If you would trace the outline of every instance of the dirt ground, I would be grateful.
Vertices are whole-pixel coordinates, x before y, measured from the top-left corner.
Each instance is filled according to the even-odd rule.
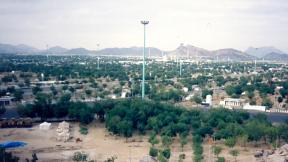
[[[88,135],[81,135],[79,132],[79,123],[70,123],[71,127],[71,135],[74,137],[68,142],[60,142],[56,140],[56,129],[59,123],[52,123],[52,126],[50,130],[39,130],[39,124],[34,126],[31,128],[9,128],[0,130],[0,141],[22,141],[27,143],[27,145],[21,148],[7,149],[15,154],[15,155],[20,157],[22,162],[26,158],[31,158],[32,153],[36,152],[40,162],[46,162],[57,161],[65,162],[72,161],[72,156],[75,151],[83,151],[89,154],[89,158],[101,162],[114,155],[117,156],[117,162],[137,162],[149,153],[150,144],[148,142],[148,136],[133,135],[133,138],[129,138],[127,142],[125,138],[112,135],[107,132],[103,124],[98,123],[94,123],[89,126],[89,131]],[[175,139],[171,147],[171,155],[170,162],[178,162],[179,155],[183,153],[180,144],[179,139]],[[255,161],[253,149],[249,151],[243,151],[243,149],[239,148],[241,154],[237,157],[237,161],[247,161],[251,162]],[[193,155],[192,144],[190,141],[184,148],[184,152],[186,156],[185,162],[192,162]],[[224,156],[227,161],[232,161],[233,157],[228,153],[228,149],[224,149],[220,155],[220,156]],[[209,145],[204,143],[204,161],[209,160]],[[76,143],[74,139],[79,138],[83,141],[82,142]]]
[[[236,147],[232,149],[235,149],[239,151],[239,155],[236,158],[237,162],[256,162],[256,160],[254,156],[255,151],[256,153],[257,148],[247,148],[245,151],[245,148],[236,146]],[[203,151],[204,156],[204,160],[202,161],[207,162],[205,161],[209,162],[213,160],[211,159],[215,159],[212,161],[216,161],[217,159],[218,158],[214,155],[213,157],[212,146],[208,144],[204,144],[203,147],[204,153]],[[219,157],[224,157],[226,161],[227,162],[235,162],[235,158],[229,153],[231,149],[226,146],[222,145],[224,144],[219,144],[216,146],[220,146],[223,149],[219,155]]]

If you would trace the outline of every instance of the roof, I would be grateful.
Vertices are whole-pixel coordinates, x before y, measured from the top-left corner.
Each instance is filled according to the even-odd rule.
[[[224,101],[236,102],[240,102],[244,100],[243,99],[233,98],[225,98]]]
[[[5,101],[14,99],[16,97],[7,96],[3,96],[5,97],[1,97],[0,100],[1,101]]]

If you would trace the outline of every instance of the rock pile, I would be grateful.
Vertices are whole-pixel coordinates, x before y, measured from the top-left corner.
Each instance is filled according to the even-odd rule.
[[[288,162],[288,144],[286,144],[281,147],[275,150],[275,151],[267,150],[263,150],[255,151],[257,152],[253,155],[255,156],[257,160],[255,161],[260,162]]]
[[[156,162],[158,161],[154,158],[150,156],[145,156],[138,162]]]
[[[56,128],[57,136],[57,140],[59,141],[63,141],[65,142],[69,140],[70,138],[70,132],[69,127],[70,129],[69,123],[68,123],[64,121],[60,123],[59,124],[57,130]]]

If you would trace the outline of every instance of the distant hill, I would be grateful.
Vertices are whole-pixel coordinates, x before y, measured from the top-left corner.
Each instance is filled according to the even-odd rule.
[[[244,52],[231,48],[222,49],[211,51],[201,48],[190,45],[185,45],[181,44],[179,47],[174,50],[170,51],[163,51],[157,48],[151,47],[147,47],[147,56],[161,56],[166,55],[169,57],[188,58],[206,60],[214,60],[218,59],[224,61],[228,60],[235,61],[246,61],[258,59],[263,59],[273,61],[288,61],[288,55],[277,49],[273,47],[266,47],[256,48],[250,47]],[[36,48],[22,44],[18,45],[0,44],[0,54],[13,54],[42,55],[99,55],[122,56],[143,56],[143,47],[116,48],[106,48],[98,51],[90,50],[83,48],[78,48],[68,49],[58,46],[52,47],[46,50],[40,50]]]
[[[246,61],[258,59],[254,56],[252,56],[245,53],[241,51],[230,48],[226,48],[228,49],[221,49],[214,51],[211,52],[216,56],[214,57],[218,57],[219,60],[226,60],[230,59],[228,60],[239,61]]]
[[[68,51],[68,49],[58,46],[54,46],[56,47],[52,47],[46,50],[42,51],[43,54],[62,54]]]
[[[31,54],[37,52],[41,51],[33,47],[28,46],[23,44],[17,45],[4,44],[0,44],[0,53],[3,54]]]
[[[95,52],[96,55],[110,55],[127,56],[142,56],[143,54],[143,47],[131,47],[129,48],[106,48]],[[162,52],[161,50],[153,47],[148,47],[146,53],[146,54],[148,57],[150,53],[151,56],[161,56]]]
[[[84,48],[75,48],[68,50],[65,52],[61,54],[77,55],[88,55],[93,53],[93,51],[88,50]]]
[[[212,53],[210,51],[200,48],[190,45],[187,45],[185,46],[181,44],[177,49],[168,53],[168,55],[172,56],[183,57],[211,57],[212,55]]]
[[[201,48],[190,45],[185,45],[187,46],[180,45],[177,49],[168,53],[168,56],[172,56],[171,57],[175,56],[185,58],[189,57],[191,58],[210,59],[214,60],[218,58],[220,60],[228,60],[241,61],[245,61],[257,59],[255,57],[247,54],[238,50],[233,49],[231,48],[215,50],[216,51],[211,51]]]
[[[278,49],[277,49],[274,47],[260,47],[258,48],[250,47],[245,51],[248,55],[249,54],[256,57],[261,58],[268,54],[273,53],[284,54],[283,52]]]
[[[263,57],[261,57],[265,60],[276,61],[288,61],[288,54],[286,54],[271,52],[273,53],[269,53],[267,54]]]

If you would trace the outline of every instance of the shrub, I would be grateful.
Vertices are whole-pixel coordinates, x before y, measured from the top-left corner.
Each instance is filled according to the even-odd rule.
[[[80,128],[79,132],[84,135],[87,135],[88,133],[88,128],[86,127],[80,126]]]
[[[153,157],[157,157],[158,153],[158,149],[157,149],[153,147],[151,147],[149,153],[149,155]]]
[[[88,155],[87,153],[83,152],[75,152],[72,159],[74,159],[72,160],[78,162],[83,161],[87,161]]]
[[[6,108],[3,106],[1,106],[0,109],[0,115],[5,113],[6,112]]]
[[[164,149],[162,152],[163,156],[167,159],[169,159],[171,155],[171,151],[168,147],[168,149]]]
[[[216,162],[225,162],[225,158],[223,157],[218,157]]]

